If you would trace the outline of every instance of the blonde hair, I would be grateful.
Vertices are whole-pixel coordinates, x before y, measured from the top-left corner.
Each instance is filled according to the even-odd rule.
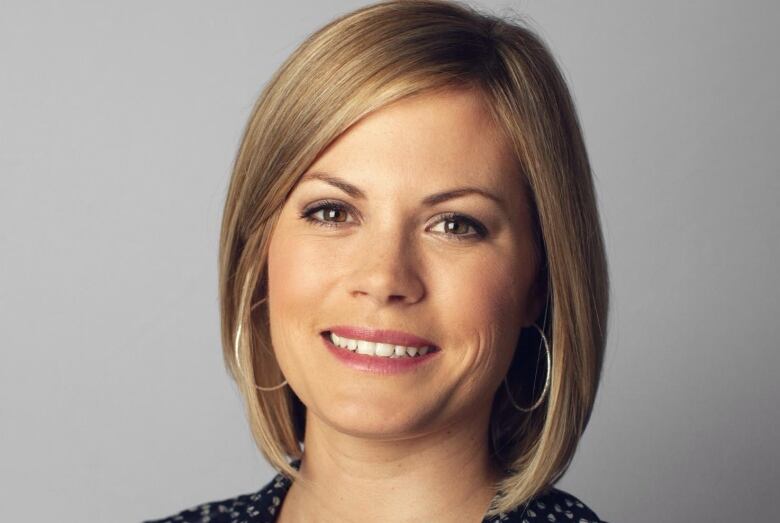
[[[487,515],[508,511],[549,489],[566,471],[591,414],[599,384],[606,339],[608,292],[607,264],[590,166],[575,107],[555,60],[543,41],[521,22],[486,14],[462,3],[442,0],[402,0],[375,3],[337,18],[308,37],[275,73],[255,104],[236,157],[226,199],[220,239],[219,280],[222,335],[225,362],[244,399],[253,436],[264,457],[287,477],[298,478],[288,459],[301,457],[305,423],[305,408],[289,387],[260,394],[253,384],[269,387],[283,381],[269,337],[267,300],[267,259],[269,240],[280,211],[298,180],[323,149],[358,120],[396,100],[438,89],[471,88],[482,95],[497,126],[507,134],[534,211],[538,253],[549,306],[545,324],[552,360],[550,391],[540,407],[527,414],[513,408],[503,387],[497,390],[491,415],[491,452],[505,474]],[[531,373],[523,383],[513,385],[515,398],[522,398],[521,390],[538,393],[536,374]],[[244,372],[240,372],[233,352],[237,326],[242,325],[239,354]],[[517,351],[508,376],[523,373],[520,367]]]

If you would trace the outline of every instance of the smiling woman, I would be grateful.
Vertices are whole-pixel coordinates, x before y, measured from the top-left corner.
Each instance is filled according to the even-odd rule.
[[[598,387],[605,343],[608,302],[607,266],[589,164],[573,103],[555,61],[541,40],[523,25],[484,14],[461,4],[443,1],[390,1],[368,6],[337,19],[308,38],[282,66],[258,99],[238,152],[224,210],[220,257],[220,290],[225,361],[246,402],[251,429],[260,450],[280,474],[258,492],[195,507],[164,521],[453,521],[601,521],[581,500],[552,486],[567,469],[588,422]]]

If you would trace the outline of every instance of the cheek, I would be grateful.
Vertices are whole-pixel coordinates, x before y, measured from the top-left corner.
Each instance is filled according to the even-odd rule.
[[[328,277],[332,272],[333,256],[323,243],[309,240],[280,230],[275,233],[269,246],[268,267],[268,279],[269,301],[273,310],[279,311],[289,319],[296,318],[305,318],[305,314],[301,316],[300,310],[311,310],[322,297],[323,290],[327,285]],[[296,314],[286,314],[285,311],[296,312]]]
[[[456,316],[459,324],[475,327],[482,326],[482,331],[487,324],[494,324],[495,327],[503,330],[509,325],[521,322],[519,317],[521,303],[517,296],[523,296],[526,287],[523,269],[518,267],[518,262],[510,256],[495,255],[474,260],[467,264],[460,265],[441,274],[441,285],[445,290],[446,302],[458,305]]]
[[[268,302],[270,335],[277,362],[289,383],[304,403],[308,405],[311,397],[308,384],[311,380],[306,378],[306,373],[313,349],[318,346],[317,333],[318,321],[323,320],[317,314],[328,284],[328,279],[331,272],[327,270],[332,261],[321,243],[279,227],[272,236],[268,253]]]
[[[520,266],[518,257],[510,256],[504,252],[503,256],[492,252],[489,256],[467,264],[457,265],[440,276],[440,287],[448,289],[443,303],[450,304],[445,308],[452,313],[447,324],[452,326],[451,333],[456,339],[453,343],[466,343],[467,350],[461,354],[462,359],[459,364],[468,369],[469,389],[480,389],[480,394],[494,386],[503,376],[510,364],[522,326],[522,297],[528,284],[529,270]]]

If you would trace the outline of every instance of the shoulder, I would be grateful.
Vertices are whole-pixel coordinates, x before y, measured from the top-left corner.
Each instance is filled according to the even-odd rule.
[[[538,495],[528,503],[520,506],[510,513],[499,515],[489,521],[493,523],[529,523],[546,522],[553,523],[557,522],[576,523],[608,523],[598,517],[595,512],[577,497],[563,490],[556,488],[552,488]]]
[[[239,522],[252,523],[273,523],[276,518],[276,512],[282,501],[290,485],[290,480],[278,473],[272,480],[258,491],[239,495],[234,497],[202,503],[161,519],[147,520],[142,523],[235,523]]]

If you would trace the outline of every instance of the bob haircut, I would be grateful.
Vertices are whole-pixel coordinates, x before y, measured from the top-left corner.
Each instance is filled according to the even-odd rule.
[[[219,284],[223,353],[227,369],[242,395],[253,437],[268,462],[291,479],[299,479],[288,459],[302,457],[306,407],[289,387],[259,393],[254,384],[268,387],[284,382],[270,340],[267,299],[267,255],[271,235],[282,207],[301,176],[330,143],[364,116],[402,98],[440,89],[473,89],[482,97],[496,126],[505,133],[516,160],[517,174],[524,181],[534,218],[539,280],[548,302],[541,321],[550,345],[552,366],[548,394],[538,408],[528,413],[515,410],[503,387],[496,391],[491,412],[489,450],[503,474],[488,515],[509,511],[552,487],[569,466],[592,411],[600,379],[605,346],[609,291],[607,263],[589,161],[574,104],[564,79],[547,45],[525,24],[486,14],[460,2],[440,0],[398,0],[375,3],[341,16],[309,36],[280,67],[259,96],[243,134],[227,192],[220,237]],[[515,401],[531,405],[547,372],[536,336],[522,335],[507,375]],[[243,331],[236,351],[241,367],[233,355],[238,326]]]

